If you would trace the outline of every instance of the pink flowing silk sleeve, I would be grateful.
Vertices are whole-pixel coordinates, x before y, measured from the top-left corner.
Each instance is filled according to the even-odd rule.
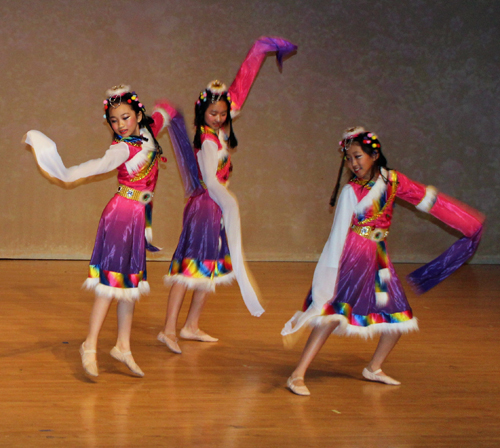
[[[283,58],[297,50],[297,46],[284,39],[276,37],[261,37],[254,43],[242,64],[234,80],[229,89],[232,105],[232,110],[239,111],[242,107],[247,97],[253,83],[268,53],[275,52],[280,69],[282,68]]]
[[[462,266],[475,252],[482,236],[484,217],[480,212],[465,204],[447,195],[438,192],[432,187],[426,187],[409,179],[405,176],[398,173],[398,197],[417,206],[419,210],[425,211],[449,226],[461,232],[464,236],[436,258],[408,275],[407,280],[416,292],[420,294],[429,290],[438,284]]]

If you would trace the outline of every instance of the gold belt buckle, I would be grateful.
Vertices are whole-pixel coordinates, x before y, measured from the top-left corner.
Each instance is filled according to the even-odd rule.
[[[386,229],[375,228],[368,226],[357,226],[353,224],[351,228],[353,231],[363,237],[371,240],[377,242],[383,241],[387,236],[390,230]]]

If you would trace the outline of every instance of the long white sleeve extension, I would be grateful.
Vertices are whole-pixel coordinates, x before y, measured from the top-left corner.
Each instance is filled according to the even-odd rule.
[[[210,197],[218,204],[222,211],[225,228],[230,252],[232,265],[238,282],[243,299],[250,313],[254,316],[259,316],[265,311],[260,304],[256,293],[249,279],[245,266],[242,250],[240,217],[238,204],[236,199],[224,186],[220,184],[216,176],[218,164],[218,149],[216,144],[211,141],[205,141],[202,145],[201,149],[198,153],[198,161],[202,176]]]
[[[304,326],[304,325],[313,318],[320,315],[323,307],[334,295],[340,261],[345,242],[354,211],[357,203],[357,198],[351,186],[347,185],[342,190],[336,208],[334,219],[329,237],[325,245],[314,272],[312,287],[312,302],[308,309],[304,312],[297,312],[285,325],[281,333],[284,336],[294,333]]]
[[[41,132],[34,130],[30,130],[27,134],[25,142],[33,148],[38,165],[51,176],[56,178],[64,182],[73,182],[79,179],[112,171],[125,162],[129,156],[129,150],[126,143],[119,143],[110,147],[102,158],[91,160],[69,168],[65,167],[59,154],[55,143]]]

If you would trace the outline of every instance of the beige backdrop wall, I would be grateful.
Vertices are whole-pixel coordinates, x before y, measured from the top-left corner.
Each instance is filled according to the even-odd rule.
[[[235,128],[240,144],[234,159],[234,173],[231,184],[241,206],[245,250],[249,260],[316,260],[327,237],[333,216],[327,204],[339,165],[337,143],[343,129],[358,123],[378,132],[390,164],[416,180],[433,185],[483,211],[490,221],[475,262],[500,263],[499,222],[500,117],[499,96],[499,2],[490,1],[380,0],[282,1],[128,0],[53,1],[3,0],[0,5],[1,111],[1,150],[3,179],[0,258],[88,259],[90,255],[100,213],[116,189],[116,177],[109,174],[67,190],[43,177],[21,139],[28,129],[39,129],[55,140],[66,166],[102,156],[112,137],[101,116],[105,89],[119,83],[130,83],[150,111],[156,98],[168,98],[184,110],[188,123],[192,122],[192,108],[199,91],[214,77],[230,83],[253,40],[261,35],[280,35],[299,45],[299,53],[286,62],[282,75],[271,58],[266,61]],[[389,244],[395,261],[425,261],[438,254],[458,237],[423,215],[404,206],[398,207]],[[162,171],[155,198],[154,223],[155,243],[165,249],[156,259],[170,259],[180,232],[184,198],[168,135],[159,139],[170,161]]]

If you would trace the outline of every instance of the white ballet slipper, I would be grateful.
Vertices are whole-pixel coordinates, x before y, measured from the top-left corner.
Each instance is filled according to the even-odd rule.
[[[365,367],[362,373],[362,374],[364,378],[369,380],[371,381],[380,382],[389,385],[399,385],[402,383],[386,375],[380,375],[383,369],[379,369],[373,372],[370,371],[366,368]]]
[[[187,328],[183,328],[180,332],[180,337],[184,339],[193,340],[204,342],[217,342],[219,338],[215,338],[205,333],[206,334],[201,334],[199,329],[196,330],[196,332],[190,332],[192,331],[185,329]]]
[[[173,353],[179,354],[183,353],[179,346],[177,342],[178,340],[175,334],[165,334],[162,332],[160,332],[157,337],[158,340],[166,345]]]
[[[309,396],[310,392],[308,388],[304,385],[301,386],[293,384],[298,380],[302,380],[303,382],[304,378],[302,377],[289,377],[287,381],[287,388],[294,393],[298,395],[305,396]]]
[[[131,351],[121,352],[116,346],[110,351],[110,355],[117,360],[123,363],[135,374],[141,377],[144,377],[144,373],[140,368],[135,362],[132,355]]]
[[[82,365],[86,373],[91,376],[96,377],[98,376],[98,370],[96,358],[88,356],[91,354],[96,354],[96,350],[91,349],[89,350],[85,349],[85,341],[81,346],[79,350],[81,357],[82,361]]]

